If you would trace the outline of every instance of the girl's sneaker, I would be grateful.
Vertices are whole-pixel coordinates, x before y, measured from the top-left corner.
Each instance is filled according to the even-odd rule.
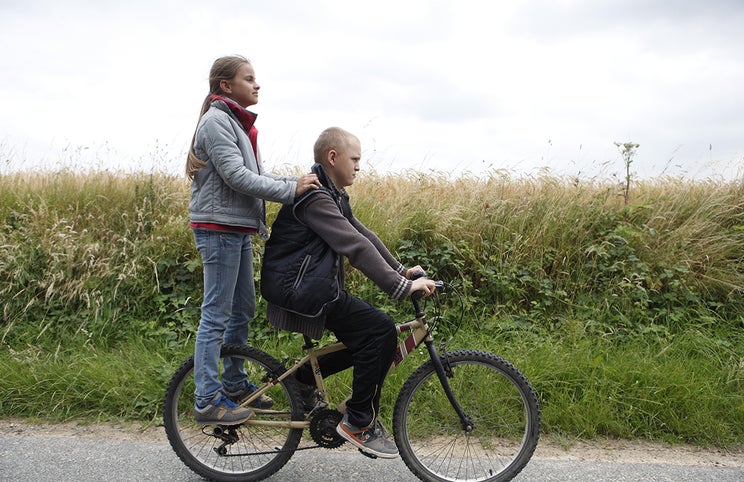
[[[195,420],[197,424],[206,425],[237,425],[245,422],[255,415],[253,411],[239,406],[233,402],[220,392],[214,398],[207,406],[202,408],[195,404],[194,409]]]
[[[241,404],[246,399],[259,388],[252,383],[249,382],[245,388],[234,392],[230,392],[223,389],[222,391],[229,399],[237,404]],[[270,397],[264,394],[249,404],[251,407],[259,409],[270,409],[274,404],[274,400]]]

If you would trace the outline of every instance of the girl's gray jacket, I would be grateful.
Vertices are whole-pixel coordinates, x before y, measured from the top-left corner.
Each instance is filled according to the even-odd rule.
[[[194,152],[207,166],[197,171],[191,184],[190,221],[196,223],[210,223],[253,228],[264,237],[267,232],[265,221],[265,200],[292,205],[296,190],[296,177],[285,177],[263,172],[260,150],[256,149],[257,155],[245,130],[223,101],[217,100],[212,103],[210,108],[201,118],[196,131],[194,145]]]

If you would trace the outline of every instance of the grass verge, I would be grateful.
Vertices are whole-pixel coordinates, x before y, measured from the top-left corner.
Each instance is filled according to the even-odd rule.
[[[619,344],[587,337],[572,339],[561,334],[543,335],[525,332],[517,336],[494,337],[481,332],[462,332],[449,348],[477,348],[498,353],[513,363],[527,375],[538,393],[543,411],[543,430],[546,435],[570,439],[619,438],[702,446],[732,447],[744,444],[744,353],[742,340],[721,340],[702,332],[692,331],[670,339],[651,339]],[[68,421],[161,423],[161,403],[168,380],[181,361],[191,354],[190,345],[175,349],[151,340],[138,339],[114,349],[87,346],[52,352],[41,348],[12,351],[4,347],[0,353],[0,371],[4,374],[0,387],[0,415],[58,422]],[[390,416],[397,392],[410,372],[426,359],[420,352],[391,374],[382,393],[383,416]],[[287,340],[261,347],[279,358],[299,356],[300,342]],[[350,388],[350,372],[332,377],[329,384],[332,400],[341,401]]]

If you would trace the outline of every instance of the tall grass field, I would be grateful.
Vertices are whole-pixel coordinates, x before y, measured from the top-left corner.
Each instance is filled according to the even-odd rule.
[[[744,445],[744,184],[740,181],[690,181],[668,178],[623,183],[543,177],[515,178],[495,172],[487,178],[452,178],[438,174],[362,175],[350,190],[355,215],[376,233],[406,265],[421,264],[431,276],[452,283],[462,295],[463,324],[446,349],[473,348],[495,352],[518,366],[533,383],[542,405],[544,434],[569,440],[609,437],[724,447]],[[192,353],[202,293],[201,263],[188,226],[188,181],[163,174],[127,174],[65,172],[0,174],[0,418],[23,417],[48,420],[126,421],[157,425],[167,380],[181,361]],[[261,299],[249,341],[280,359],[300,357],[301,340],[295,334],[274,331],[266,322]],[[348,289],[390,312],[400,322],[410,317],[410,304],[390,301],[360,274],[349,267]],[[404,374],[393,373],[384,387],[383,411],[389,416]],[[258,274],[263,244],[258,238],[254,249]],[[460,304],[448,305],[447,317],[459,317]],[[348,374],[343,374],[338,390],[348,389]],[[269,204],[269,222],[279,206]]]

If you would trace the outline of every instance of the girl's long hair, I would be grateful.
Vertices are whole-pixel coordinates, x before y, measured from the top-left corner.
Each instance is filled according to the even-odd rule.
[[[205,98],[199,116],[199,120],[197,123],[197,129],[200,120],[210,107],[211,103],[210,97],[213,95],[224,95],[220,87],[221,80],[231,80],[236,76],[238,71],[242,66],[250,61],[244,57],[239,55],[232,55],[219,58],[215,60],[210,71],[209,82],[209,92]],[[201,159],[195,154],[194,147],[196,136],[196,130],[195,130],[187,156],[186,169],[186,174],[189,179],[193,179],[196,172],[206,166],[206,162]]]

